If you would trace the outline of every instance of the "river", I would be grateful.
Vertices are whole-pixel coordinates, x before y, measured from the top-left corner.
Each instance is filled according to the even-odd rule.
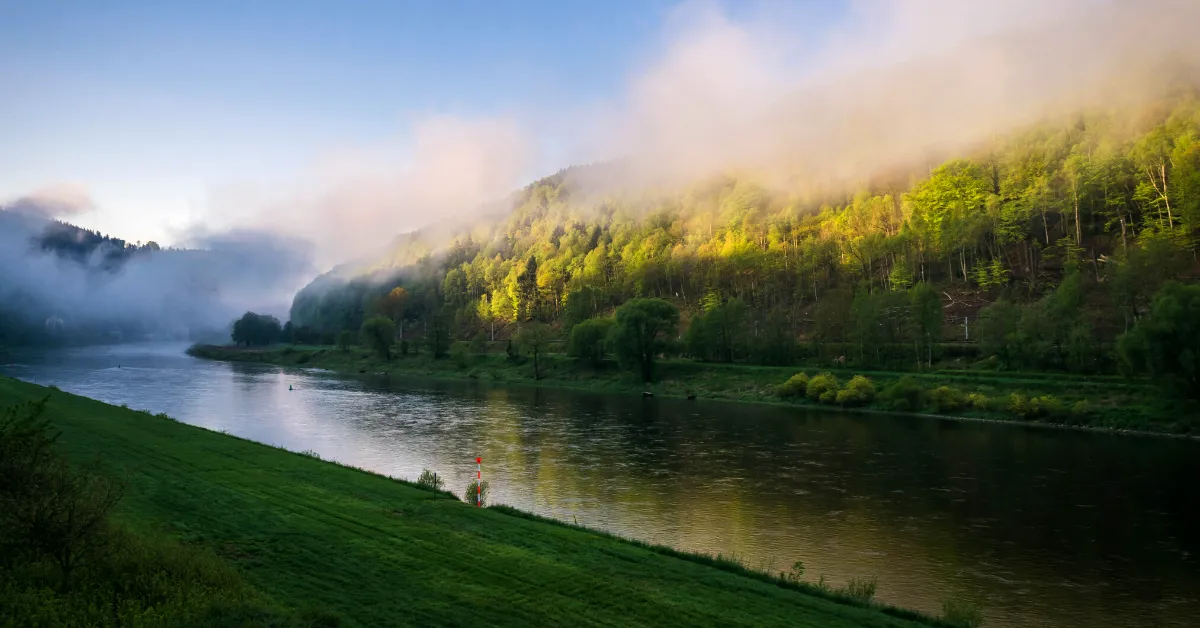
[[[464,489],[480,456],[496,502],[655,543],[740,557],[750,566],[784,570],[801,559],[811,580],[823,574],[837,586],[852,576],[878,576],[880,600],[935,613],[944,597],[960,596],[982,605],[988,627],[1200,626],[1200,442],[1006,425],[594,394],[527,387],[498,388],[470,382],[345,377],[314,371],[206,361],[185,356],[182,345],[126,345],[4,355],[1,373],[116,404],[167,414],[187,422],[411,480],[425,467],[439,472],[457,493]]]

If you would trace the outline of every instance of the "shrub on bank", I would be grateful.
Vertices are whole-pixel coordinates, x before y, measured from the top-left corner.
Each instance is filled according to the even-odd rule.
[[[1023,419],[1046,419],[1061,418],[1065,413],[1064,404],[1052,395],[1029,397],[1020,393],[1012,393],[1007,410]]]
[[[892,383],[883,390],[881,397],[888,409],[895,411],[918,411],[923,407],[926,394],[925,390],[916,379],[910,376],[904,376]]]
[[[830,373],[821,373],[811,378],[806,387],[806,395],[809,399],[825,403],[831,403],[835,402],[839,384],[835,376]]]
[[[422,473],[418,477],[415,483],[420,486],[428,488],[435,491],[441,491],[444,485],[444,480],[434,472],[428,469],[423,469]]]
[[[876,390],[872,381],[867,377],[860,375],[855,375],[846,385],[844,388],[837,393],[836,400],[838,404],[851,407],[867,405],[873,401],[876,395]]]
[[[487,480],[483,480],[481,484],[477,479],[472,479],[468,485],[464,492],[464,501],[469,504],[474,505],[478,503],[481,506],[487,506],[489,495],[489,484]]]
[[[967,396],[967,403],[973,408],[982,411],[987,411],[993,409],[994,405],[993,401],[988,397],[981,393],[969,393]]]
[[[810,379],[807,373],[799,372],[792,376],[782,384],[777,387],[776,392],[777,396],[785,398],[804,397],[807,393],[807,389]]]
[[[943,385],[932,390],[929,395],[931,404],[936,411],[942,413],[957,412],[966,408],[969,402],[967,395],[960,390],[950,386]]]
[[[449,354],[457,367],[465,369],[469,367],[473,357],[468,347],[468,344],[464,342],[455,342],[450,346]]]

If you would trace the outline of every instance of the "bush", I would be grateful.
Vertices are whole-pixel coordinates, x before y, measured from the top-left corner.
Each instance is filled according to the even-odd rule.
[[[1061,418],[1065,413],[1065,408],[1062,402],[1050,394],[1044,396],[1034,397],[1030,399],[1030,404],[1031,415],[1036,418]]]
[[[930,401],[934,409],[938,412],[957,412],[968,406],[968,398],[963,392],[955,388],[948,386],[941,386],[930,391]]]
[[[467,368],[471,365],[472,356],[466,343],[460,342],[455,342],[450,346],[449,354],[452,359],[458,368]]]
[[[1048,395],[1030,398],[1020,393],[1013,393],[1007,410],[1023,419],[1033,419],[1056,418],[1063,416],[1065,412],[1063,404],[1052,395]]]
[[[582,322],[574,326],[570,333],[568,347],[568,355],[581,359],[587,360],[594,366],[598,366],[603,363],[606,353],[606,340],[613,326],[613,318],[593,318]]]
[[[860,578],[856,577],[851,579],[846,586],[839,590],[839,593],[864,603],[870,603],[876,593],[877,585],[877,577],[868,578]]]
[[[925,390],[916,379],[910,376],[905,376],[891,384],[884,389],[881,396],[889,409],[896,411],[918,411],[923,407],[926,394]]]
[[[802,397],[806,395],[808,386],[810,379],[808,375],[802,371],[792,376],[786,381],[778,386],[776,390],[777,396],[785,398],[798,397]]]
[[[444,485],[444,480],[435,473],[428,469],[424,469],[416,480],[416,484],[423,487],[429,488],[436,491],[441,491]]]
[[[806,396],[810,399],[827,403],[833,403],[836,399],[837,392],[839,384],[836,378],[830,373],[822,373],[811,378],[806,387]]]
[[[980,393],[969,393],[967,396],[967,401],[970,406],[978,410],[985,411],[991,410],[993,407],[993,401],[985,395]]]
[[[872,381],[867,377],[860,375],[855,375],[836,396],[836,403],[850,407],[861,406],[871,403],[874,399],[876,394],[876,390]]]
[[[470,352],[475,355],[484,355],[487,351],[488,336],[483,332],[479,332],[473,336],[470,342],[469,347]]]
[[[977,628],[983,624],[983,618],[982,613],[978,606],[970,602],[951,598],[943,601],[941,619],[946,623],[961,628]]]
[[[464,492],[464,501],[469,504],[474,505],[487,506],[489,495],[489,483],[485,480],[481,483],[476,479],[472,479],[468,486]]]

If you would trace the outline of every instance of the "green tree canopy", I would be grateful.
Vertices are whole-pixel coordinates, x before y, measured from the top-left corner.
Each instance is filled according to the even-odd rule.
[[[269,315],[263,315],[248,311],[233,323],[231,337],[236,344],[249,346],[258,345],[268,345],[279,341],[282,336],[282,326],[276,317]]]
[[[394,323],[388,318],[384,316],[376,316],[365,321],[360,330],[360,334],[363,344],[370,348],[386,360],[390,360],[391,356],[390,348],[393,341],[395,332]]]
[[[1186,285],[1170,282],[1165,284],[1155,296],[1151,305],[1149,315],[1138,320],[1133,329],[1119,338],[1118,351],[1125,365],[1135,371],[1147,373],[1163,384],[1192,399],[1200,399],[1200,285]]]
[[[602,364],[607,352],[606,342],[614,322],[612,318],[605,317],[585,320],[572,328],[569,341],[568,354],[573,357],[588,360],[594,367]]]
[[[610,345],[621,364],[638,370],[643,380],[648,382],[653,380],[656,356],[664,351],[677,332],[679,321],[679,313],[676,307],[665,300],[654,298],[632,299],[616,310],[613,327],[610,334]]]

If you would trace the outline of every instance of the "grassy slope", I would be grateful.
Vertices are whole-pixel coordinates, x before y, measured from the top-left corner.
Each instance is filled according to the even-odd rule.
[[[1054,395],[1068,409],[1081,400],[1087,402],[1087,413],[1069,413],[1054,422],[1091,427],[1183,434],[1200,432],[1200,414],[1195,405],[1167,398],[1147,382],[1119,377],[952,369],[918,372],[831,370],[843,383],[856,373],[867,374],[880,389],[904,375],[914,376],[927,390],[946,385],[968,392],[978,392],[1005,405],[1012,392],[1029,396]],[[612,368],[595,370],[557,353],[543,356],[543,377],[539,384],[608,392],[638,394],[644,391],[680,397],[693,394],[700,398],[779,404],[775,387],[801,369],[813,374],[830,369],[795,367],[768,367],[733,364],[700,363],[689,360],[668,360],[659,365],[659,382],[644,385],[629,373]],[[501,383],[534,383],[530,362],[517,365],[507,362],[502,352],[476,356],[468,366],[461,366],[451,359],[434,360],[427,355],[398,357],[386,362],[370,352],[352,346],[348,352],[332,347],[303,346],[256,349],[202,345],[190,349],[195,356],[213,359],[323,368],[343,372],[389,372],[437,377],[468,378]],[[992,412],[966,410],[953,413],[969,417],[1008,420],[1020,420],[1002,407]]]
[[[63,433],[62,445],[77,460],[97,455],[129,476],[130,484],[118,517],[136,529],[161,531],[213,548],[240,566],[254,584],[277,602],[296,608],[312,607],[339,613],[348,625],[586,625],[905,626],[928,625],[913,614],[852,606],[652,548],[579,529],[518,516],[498,510],[473,508],[447,496],[383,477],[0,376],[0,407],[50,394],[47,416]]]

